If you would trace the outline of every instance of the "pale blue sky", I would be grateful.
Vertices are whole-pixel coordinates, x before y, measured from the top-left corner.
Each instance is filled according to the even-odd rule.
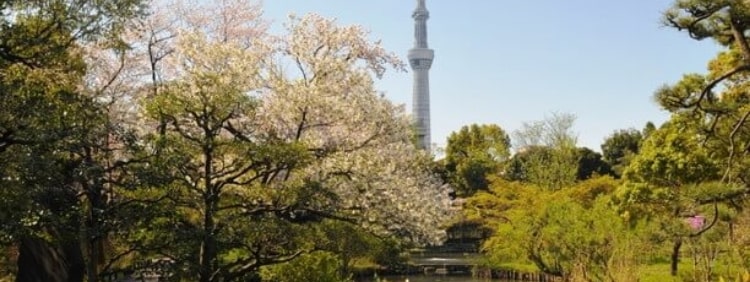
[[[662,122],[669,116],[653,102],[652,93],[662,84],[675,82],[686,72],[704,72],[707,61],[717,53],[718,47],[711,41],[695,42],[683,33],[661,26],[660,14],[673,0],[549,0],[527,1],[481,0],[427,0],[427,7],[431,14],[428,24],[429,43],[436,53],[431,73],[431,102],[432,142],[442,147],[448,135],[462,126],[473,123],[497,123],[509,133],[519,128],[522,122],[542,119],[553,111],[577,114],[575,130],[579,136],[579,144],[599,151],[603,139],[615,130],[633,127],[641,129],[647,121]],[[413,21],[410,16],[416,4],[415,0],[264,0],[265,17],[280,25],[289,13],[303,14],[313,12],[337,19],[340,24],[360,24],[371,32],[372,40],[382,40],[383,46],[404,58],[413,41]],[[376,84],[393,101],[411,108],[411,73],[391,72]]]

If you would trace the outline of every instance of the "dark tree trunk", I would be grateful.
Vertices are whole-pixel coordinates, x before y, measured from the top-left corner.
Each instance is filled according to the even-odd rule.
[[[199,282],[209,282],[217,280],[214,273],[218,267],[217,263],[218,253],[218,244],[216,236],[216,225],[215,218],[218,207],[219,195],[218,188],[212,183],[213,175],[213,149],[209,143],[203,146],[203,152],[205,161],[204,166],[204,175],[203,175],[205,194],[204,195],[204,206],[203,235],[201,247],[200,269]],[[205,136],[211,136],[210,130],[204,127]]]
[[[672,276],[677,276],[679,259],[679,254],[682,243],[682,240],[683,239],[679,238],[675,240],[671,256],[671,267],[670,272]]]
[[[84,280],[85,266],[83,256],[77,242],[68,242],[64,244],[56,244],[48,242],[44,239],[28,237],[21,240],[19,249],[17,282],[81,282]]]

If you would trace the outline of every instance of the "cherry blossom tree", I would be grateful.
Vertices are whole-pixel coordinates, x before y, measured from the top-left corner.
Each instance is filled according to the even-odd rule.
[[[141,259],[167,257],[173,261],[173,274],[208,281],[226,281],[254,275],[259,267],[291,260],[302,254],[321,248],[315,239],[330,220],[345,222],[383,236],[395,236],[419,244],[439,243],[445,236],[441,226],[451,215],[447,187],[430,171],[431,156],[412,145],[411,122],[403,107],[393,104],[374,88],[374,81],[388,69],[403,70],[403,63],[377,43],[369,42],[367,32],[359,26],[343,26],[317,15],[291,16],[284,35],[269,34],[258,3],[245,0],[225,0],[208,7],[206,3],[155,3],[150,18],[133,22],[118,45],[90,46],[87,53],[92,64],[86,86],[112,105],[113,117],[132,130],[147,156],[151,175],[162,180],[155,182],[138,180],[138,188],[121,192],[120,196],[137,203],[150,212],[124,235],[126,242],[139,246],[126,250],[138,252]]]
[[[348,210],[367,219],[364,223],[404,233],[421,242],[439,242],[441,233],[433,227],[440,227],[439,221],[446,218],[445,207],[449,204],[446,192],[435,176],[430,173],[428,156],[411,145],[411,122],[403,107],[394,105],[374,89],[373,77],[381,77],[388,67],[402,70],[403,66],[396,56],[386,51],[378,44],[371,44],[366,40],[367,34],[360,26],[338,27],[335,22],[315,15],[300,18],[291,16],[287,35],[280,40],[279,53],[295,63],[294,71],[277,71],[270,73],[269,90],[261,96],[260,115],[264,124],[285,140],[301,143],[316,155],[312,165],[298,173],[297,177],[314,179],[326,185],[343,199],[335,205],[341,210]]]

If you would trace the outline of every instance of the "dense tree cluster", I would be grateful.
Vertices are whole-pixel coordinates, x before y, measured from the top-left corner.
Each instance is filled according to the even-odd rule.
[[[381,241],[418,244],[436,244],[444,240],[443,222],[452,214],[447,186],[433,173],[430,157],[412,144],[411,120],[402,108],[385,99],[372,85],[387,70],[404,68],[397,57],[367,39],[367,33],[357,26],[342,26],[316,15],[289,18],[283,34],[271,34],[257,2],[241,0],[206,2],[77,1],[0,1],[0,188],[0,240],[5,249],[18,253],[17,268],[8,271],[22,281],[97,281],[115,271],[140,271],[161,265],[171,277],[202,281],[234,281],[260,278],[261,268],[297,259],[307,260],[324,251],[321,262],[344,255],[365,255],[341,244],[350,239],[373,247]]]
[[[750,1],[678,0],[664,13],[664,23],[698,40],[712,39],[725,49],[709,62],[707,74],[687,74],[678,82],[657,88],[655,99],[661,107],[671,113],[670,119],[659,126],[648,123],[642,131],[631,129],[614,131],[601,145],[602,155],[585,148],[576,149],[569,134],[562,134],[569,123],[558,115],[545,121],[526,124],[513,144],[522,145],[509,160],[494,164],[504,169],[485,175],[489,182],[488,186],[467,199],[464,209],[466,219],[482,222],[494,232],[483,244],[483,250],[494,267],[515,268],[521,266],[574,281],[629,281],[652,280],[716,281],[720,279],[748,279],[750,266],[749,213],[747,208],[750,143],[750,101],[747,94],[750,69],[750,43],[746,37],[750,28]]]
[[[577,135],[572,129],[575,121],[575,116],[570,114],[554,113],[545,119],[526,123],[521,128],[513,133],[513,139],[498,125],[492,124],[465,126],[448,137],[444,159],[438,161],[438,170],[456,191],[458,196],[470,196],[479,191],[487,191],[490,187],[490,178],[497,177],[512,181],[519,181],[554,190],[579,180],[585,180],[595,176],[614,175],[611,166],[618,164],[604,159],[602,155],[586,147],[577,147]],[[619,138],[616,133],[605,142]],[[511,156],[511,146],[514,142],[515,152]]]
[[[279,34],[271,32],[258,3],[251,0],[161,2],[134,0],[117,1],[65,0],[32,1],[0,0],[0,223],[0,277],[22,281],[100,281],[115,272],[156,271],[175,280],[222,281],[345,281],[359,258],[392,268],[405,261],[402,247],[443,242],[455,209],[451,196],[463,197],[463,214],[453,228],[481,225],[478,233],[490,233],[480,248],[490,266],[538,271],[572,281],[614,281],[667,280],[709,281],[750,278],[750,212],[747,208],[750,176],[750,2],[738,0],[677,0],[664,14],[664,23],[698,40],[712,39],[725,49],[709,62],[706,74],[690,74],[655,91],[654,100],[672,116],[663,125],[646,124],[643,130],[621,128],[602,141],[601,153],[578,145],[571,114],[554,113],[544,119],[526,123],[510,134],[497,124],[467,125],[450,135],[443,160],[436,161],[413,144],[412,119],[375,89],[374,82],[387,71],[404,69],[397,57],[367,39],[368,34],[358,26],[343,26],[317,15],[291,16]]]

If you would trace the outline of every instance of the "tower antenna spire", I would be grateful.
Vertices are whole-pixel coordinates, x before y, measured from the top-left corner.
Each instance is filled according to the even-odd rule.
[[[425,0],[417,0],[417,8],[420,9],[426,9]]]
[[[429,18],[429,12],[426,7],[425,0],[417,0],[417,6],[412,15],[414,22],[414,47],[408,51],[408,57],[409,63],[413,72],[413,97],[412,110],[415,121],[417,140],[417,144],[421,149],[430,150],[431,140],[430,131],[429,73],[434,57],[434,51],[428,47],[427,38],[427,27],[426,23]]]

